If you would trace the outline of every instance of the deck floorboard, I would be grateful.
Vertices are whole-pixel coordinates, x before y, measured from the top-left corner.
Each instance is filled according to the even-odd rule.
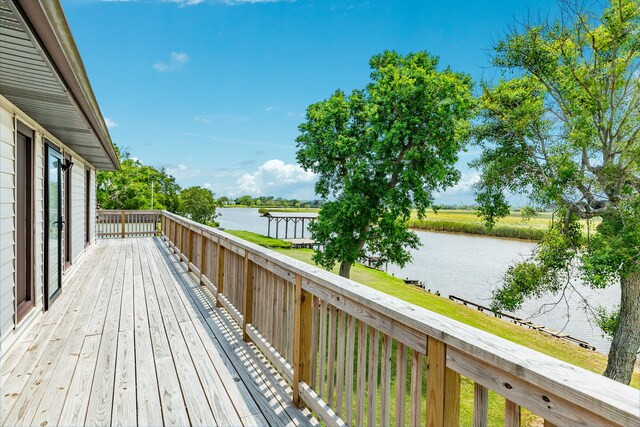
[[[224,310],[216,307],[208,290],[198,284],[159,238],[100,240],[63,285],[63,292],[48,312],[41,315],[30,332],[13,347],[2,363],[1,425],[228,425],[232,426],[275,425],[319,425],[309,412],[297,409],[291,403],[291,390],[255,347],[242,341],[242,333]]]

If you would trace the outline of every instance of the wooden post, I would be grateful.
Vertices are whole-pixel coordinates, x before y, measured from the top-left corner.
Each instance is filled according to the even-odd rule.
[[[295,296],[294,326],[293,371],[294,369],[293,388],[293,400],[295,405],[300,408],[304,405],[300,397],[299,384],[301,382],[309,383],[311,371],[311,354],[310,356],[311,340],[312,304],[313,296],[302,288],[302,276],[296,275]]]
[[[251,264],[247,253],[244,260],[244,288],[243,315],[243,323],[242,327],[243,331],[243,340],[249,343],[250,339],[247,333],[247,326],[253,322],[253,294],[254,288]]]
[[[446,368],[446,344],[430,336],[427,343],[428,347],[428,370],[427,393],[427,427],[446,426],[444,427],[459,426],[460,375],[456,372]]]
[[[125,239],[125,211],[123,210],[121,214],[121,238]]]
[[[268,218],[268,237],[270,237],[270,233],[271,223],[272,219],[270,218]]]
[[[216,307],[222,307],[222,303],[220,301],[220,295],[223,295],[224,289],[224,248],[220,239],[218,243],[217,258],[217,273],[216,288],[217,292],[216,299]]]

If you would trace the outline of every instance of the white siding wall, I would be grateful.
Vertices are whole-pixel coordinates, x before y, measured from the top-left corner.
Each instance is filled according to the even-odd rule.
[[[4,341],[14,327],[15,300],[14,291],[15,277],[15,154],[14,121],[12,116],[6,111],[0,108],[0,342]]]
[[[89,223],[90,231],[90,241],[95,243],[96,237],[95,229],[96,219],[96,210],[97,206],[96,189],[96,170],[92,168],[91,170],[90,187],[90,202],[89,211],[90,219]]]
[[[67,150],[65,146],[57,141],[44,129],[6,100],[0,96],[0,359],[12,344],[22,333],[34,317],[28,314],[17,326],[14,325],[15,311],[15,211],[15,139],[14,116],[36,130],[34,141],[34,208],[35,212],[34,225],[34,256],[35,306],[31,314],[35,315],[43,310],[44,270],[44,238],[45,226],[44,221],[45,149],[43,133],[63,150]],[[85,246],[85,206],[85,168],[91,168],[90,237],[95,241],[95,216],[96,212],[95,191],[95,170],[84,163],[83,159],[71,153],[75,164],[72,170],[71,192],[72,208],[72,259],[76,260],[83,254]]]
[[[78,158],[73,158],[74,165],[71,170],[71,209],[72,217],[71,221],[72,227],[71,233],[72,247],[71,259],[75,262],[84,251],[85,233],[85,171],[84,166]]]

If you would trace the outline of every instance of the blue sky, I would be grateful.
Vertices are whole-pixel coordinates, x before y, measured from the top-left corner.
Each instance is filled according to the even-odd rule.
[[[440,66],[471,74],[475,81],[494,79],[500,74],[490,66],[491,45],[500,39],[510,24],[531,14],[549,15],[558,9],[554,0],[376,1],[152,0],[61,0],[65,12],[114,142],[148,164],[167,168],[183,187],[194,185],[210,186],[217,196],[250,194],[313,199],[313,175],[300,170],[295,161],[295,139],[307,105],[325,99],[338,88],[349,91],[369,83],[369,57],[390,48],[404,54],[422,49],[440,57]],[[441,203],[463,203],[473,201],[470,186],[477,174],[466,165],[476,154],[473,147],[460,160],[459,167],[463,174],[460,184],[436,198]]]

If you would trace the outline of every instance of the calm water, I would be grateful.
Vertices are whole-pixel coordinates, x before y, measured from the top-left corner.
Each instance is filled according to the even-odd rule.
[[[488,306],[492,289],[497,287],[503,274],[510,263],[528,255],[534,247],[534,243],[513,240],[455,234],[416,231],[423,245],[418,251],[412,251],[413,263],[402,268],[389,265],[388,272],[398,277],[421,280],[433,292],[438,291],[444,296],[453,295]],[[528,318],[539,324],[545,325],[586,341],[606,353],[609,347],[609,341],[602,337],[598,327],[591,324],[582,307],[578,293],[588,300],[604,306],[611,307],[619,301],[619,287],[613,286],[604,290],[592,290],[584,286],[578,286],[577,291],[569,295],[554,308],[538,314],[541,305],[556,303],[561,297],[545,297],[534,301],[530,301],[516,314],[521,317]],[[221,214],[218,220],[223,228],[245,230],[263,234],[267,234],[267,219],[260,217],[257,209],[244,209],[224,208],[218,210]],[[571,318],[567,324],[568,314]]]

